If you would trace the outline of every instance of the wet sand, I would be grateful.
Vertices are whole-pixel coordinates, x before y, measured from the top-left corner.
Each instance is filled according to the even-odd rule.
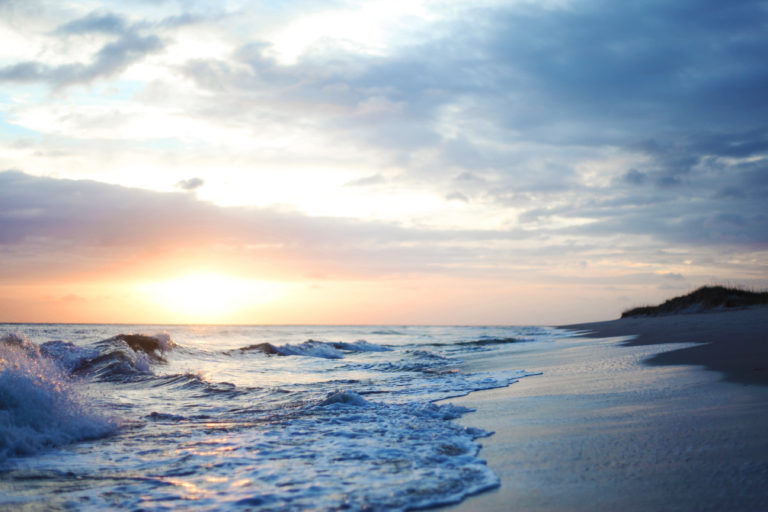
[[[568,327],[590,331],[589,337],[553,340],[545,343],[511,345],[502,357],[478,354],[465,364],[472,371],[493,371],[522,368],[543,374],[525,378],[507,388],[474,393],[451,402],[476,408],[459,421],[465,425],[495,431],[493,436],[483,439],[481,455],[501,479],[500,488],[472,497],[446,511],[496,510],[501,511],[671,510],[688,511],[725,510],[768,511],[768,387],[765,382],[768,307],[746,310],[623,320]]]
[[[768,307],[762,306],[739,310],[651,317],[637,317],[604,322],[571,325],[564,328],[588,332],[591,337],[603,337],[635,335],[627,344],[631,346],[672,343],[688,341],[707,344],[680,350],[666,352],[651,359],[650,364],[687,364],[700,365],[723,374],[726,380],[743,383],[768,385]]]

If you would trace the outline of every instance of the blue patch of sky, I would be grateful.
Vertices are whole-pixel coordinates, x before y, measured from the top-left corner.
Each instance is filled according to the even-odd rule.
[[[11,87],[7,86],[0,88],[0,110],[5,111],[14,105],[29,104],[38,103],[45,100],[50,94],[50,89],[47,85],[39,84],[25,84],[22,86]]]
[[[7,138],[30,137],[42,135],[38,132],[12,123],[7,120],[8,115],[4,112],[0,112],[0,138]]]

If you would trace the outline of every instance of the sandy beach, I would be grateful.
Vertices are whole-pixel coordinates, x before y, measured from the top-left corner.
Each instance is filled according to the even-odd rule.
[[[548,343],[512,344],[503,357],[478,355],[465,363],[473,371],[520,369],[543,372],[538,376],[527,377],[507,388],[480,392],[450,401],[477,409],[460,420],[462,424],[496,432],[482,441],[481,456],[502,480],[499,488],[467,499],[447,511],[495,510],[552,511],[609,510],[668,510],[691,511],[719,510],[768,511],[768,307],[739,310],[626,319],[564,327],[584,332],[583,338],[555,339]]]

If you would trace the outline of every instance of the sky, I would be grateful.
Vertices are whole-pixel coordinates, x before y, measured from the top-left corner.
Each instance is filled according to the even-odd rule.
[[[552,324],[616,318],[626,308],[652,303],[713,283],[766,288],[768,279],[768,1],[675,0],[336,1],[0,0],[0,322],[441,324]]]

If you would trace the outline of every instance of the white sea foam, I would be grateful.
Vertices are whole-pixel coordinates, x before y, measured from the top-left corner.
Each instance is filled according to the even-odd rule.
[[[370,343],[364,340],[359,340],[353,343],[341,342],[327,342],[321,341],[309,340],[297,345],[287,344],[272,347],[277,354],[282,355],[291,355],[315,357],[327,359],[340,359],[344,357],[345,353],[366,352],[383,352],[390,351],[390,348]]]
[[[297,345],[288,344],[276,347],[276,348],[281,355],[291,355],[308,356],[329,359],[343,359],[344,353],[330,344],[311,340],[310,340]]]
[[[348,391],[343,391],[331,393],[327,398],[319,404],[322,406],[345,405],[359,407],[370,405],[365,399],[355,392],[347,390]]]
[[[383,352],[390,351],[390,348],[380,345],[370,343],[364,340],[359,340],[353,343],[335,342],[331,344],[336,348],[352,352]]]
[[[53,359],[41,355],[34,344],[24,341],[20,343],[18,337],[7,337],[0,341],[0,461],[10,456],[34,453],[44,448],[68,443],[79,440],[102,436],[114,430],[114,424],[106,418],[97,414],[85,405],[75,385]]]
[[[153,337],[157,340],[159,345],[159,349],[163,352],[167,352],[173,349],[176,345],[171,338],[170,334],[166,332],[155,333],[152,337]]]
[[[527,372],[463,373],[456,358],[477,349],[481,339],[488,350],[505,349],[507,339],[520,339],[519,330],[496,328],[400,328],[396,330],[359,327],[169,327],[166,336],[116,335],[113,326],[30,326],[39,346],[19,336],[8,344],[30,369],[4,372],[0,401],[11,388],[21,396],[40,394],[49,404],[16,408],[12,424],[8,406],[0,405],[4,439],[34,423],[40,428],[27,445],[14,439],[12,448],[3,448],[5,479],[0,479],[0,507],[23,503],[30,508],[66,509],[76,502],[79,510],[127,509],[170,509],[180,505],[191,510],[247,509],[252,510],[361,510],[407,510],[460,501],[464,496],[498,485],[498,479],[479,457],[477,439],[489,432],[463,427],[453,421],[469,409],[433,402],[479,389],[506,386]],[[97,402],[113,416],[131,419],[131,427],[94,445],[75,443],[59,450],[40,453],[41,449],[109,431],[111,424],[85,405],[78,390],[84,385],[98,391]],[[57,474],[56,492],[8,483],[31,477],[43,482]],[[38,453],[16,465],[14,454]],[[130,332],[154,332],[155,327],[135,326]],[[35,379],[42,374],[51,384],[46,386]],[[70,380],[71,371],[85,382]]]
[[[82,367],[89,361],[97,357],[100,353],[97,349],[90,347],[82,347],[66,341],[51,341],[41,344],[40,349],[41,353],[50,357],[57,361],[57,363],[70,373]]]

